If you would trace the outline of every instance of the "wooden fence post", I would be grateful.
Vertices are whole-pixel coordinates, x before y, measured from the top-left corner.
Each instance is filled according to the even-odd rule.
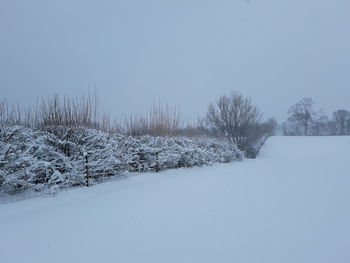
[[[156,167],[156,172],[159,172],[160,171],[159,162],[159,155],[158,157],[159,152],[157,150],[156,155],[156,165],[155,169]]]
[[[89,184],[89,174],[88,159],[88,154],[89,153],[85,152],[83,154],[85,161],[85,167],[86,179],[86,183],[87,187],[91,186]]]

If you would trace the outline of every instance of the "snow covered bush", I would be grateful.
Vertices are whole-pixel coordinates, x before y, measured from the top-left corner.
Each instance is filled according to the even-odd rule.
[[[0,175],[2,183],[0,184],[1,188],[9,191],[14,190],[19,190],[31,188],[39,190],[45,185],[65,184],[68,176],[74,176],[74,168],[69,158],[57,149],[54,145],[58,143],[56,138],[52,135],[48,133],[40,131],[36,131],[18,126],[4,127],[0,130]]]
[[[78,185],[84,185],[88,182],[93,183],[97,182],[102,178],[119,175],[126,171],[133,172],[158,171],[166,169],[207,165],[242,160],[244,155],[236,146],[203,139],[190,139],[182,137],[160,137],[146,136],[134,137],[118,134],[112,135],[92,129],[80,127],[46,127],[40,130],[36,130],[19,126],[1,126],[0,131],[0,190],[14,193],[28,189],[39,191],[46,189],[53,189]]]
[[[128,165],[127,170],[132,171],[153,171],[158,168],[159,170],[183,167],[189,167],[207,165],[218,163],[230,162],[243,159],[243,154],[235,146],[210,142],[204,140],[192,139],[181,137],[159,137],[144,136],[136,138],[132,137],[123,138],[120,150],[122,154],[120,156],[123,162]]]

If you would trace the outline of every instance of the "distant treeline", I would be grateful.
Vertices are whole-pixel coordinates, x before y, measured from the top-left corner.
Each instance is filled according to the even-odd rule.
[[[350,111],[345,109],[340,109],[333,112],[331,117],[327,116],[322,109],[316,111],[312,108],[314,104],[312,98],[305,98],[300,101],[291,107],[288,112],[289,116],[286,122],[282,123],[283,135],[290,135],[297,136],[304,135],[321,136],[350,135]]]

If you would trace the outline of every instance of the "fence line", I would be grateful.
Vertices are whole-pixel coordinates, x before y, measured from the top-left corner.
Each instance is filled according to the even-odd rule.
[[[121,170],[115,170],[114,175],[109,172],[103,172],[99,171],[94,173],[92,168],[89,164],[89,158],[88,154],[84,152],[82,155],[84,158],[85,163],[84,170],[80,174],[72,175],[73,176],[82,177],[81,183],[74,184],[69,186],[58,187],[60,184],[53,185],[49,186],[47,177],[41,180],[29,181],[26,182],[35,186],[39,186],[36,190],[35,187],[25,187],[19,184],[16,188],[8,189],[10,190],[2,189],[0,184],[0,204],[8,203],[32,198],[42,196],[54,196],[57,192],[62,190],[66,190],[73,187],[80,187],[84,186],[89,187],[93,185],[110,181],[116,178],[123,178],[127,177],[123,174],[127,171]],[[159,161],[158,157],[159,151],[155,153],[156,158],[156,162],[155,167],[153,171],[158,173],[160,170]],[[139,155],[146,154],[154,154],[154,152],[140,152]],[[151,170],[146,172],[153,172]]]

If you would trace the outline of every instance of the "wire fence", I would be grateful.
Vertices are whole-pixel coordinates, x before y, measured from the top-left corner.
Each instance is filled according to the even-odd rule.
[[[127,177],[126,175],[129,171],[117,169],[114,170],[109,168],[105,170],[97,168],[90,163],[88,154],[84,153],[82,155],[84,159],[84,169],[75,174],[65,175],[65,179],[68,181],[73,179],[74,183],[70,184],[64,181],[54,184],[49,184],[49,178],[45,177],[33,180],[26,180],[24,184],[11,185],[11,187],[6,189],[5,187],[0,184],[0,204],[8,203],[43,196],[54,196],[59,192],[68,190],[69,188],[84,187],[89,187],[98,184],[115,180],[123,179]],[[149,152],[149,154],[155,154],[155,165],[150,169],[145,170],[139,169],[134,170],[133,172],[140,172],[144,171],[151,172],[159,172],[160,170],[158,158],[158,152]],[[140,152],[139,155],[142,156],[147,152]],[[25,167],[22,172],[25,173]]]
[[[4,189],[0,190],[0,204],[4,204],[33,198],[38,197],[43,197],[56,196],[59,192],[66,191],[71,188],[86,187],[107,182],[124,179],[127,177],[125,172],[118,174],[113,175],[107,174],[93,174],[88,177],[81,177],[86,181],[79,184],[76,184],[63,186],[59,184],[55,185],[49,185],[44,183],[36,184],[31,187],[27,187],[19,186],[8,190]],[[89,181],[89,185],[85,182]]]

